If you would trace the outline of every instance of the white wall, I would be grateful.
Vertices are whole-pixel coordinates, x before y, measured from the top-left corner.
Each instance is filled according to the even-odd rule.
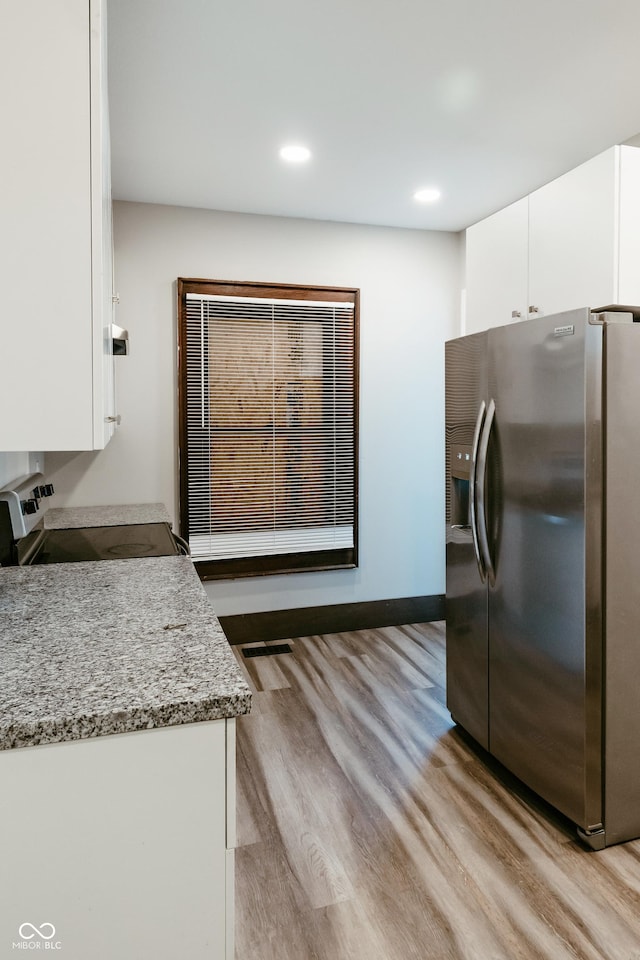
[[[8,484],[26,471],[21,468],[27,462],[28,454],[7,452],[0,452],[0,488]]]
[[[41,460],[39,455],[37,461],[33,462],[28,452],[0,452],[0,488],[7,486],[20,477],[36,470],[40,466]]]
[[[117,322],[130,331],[131,356],[116,359],[118,406],[123,421],[106,451],[95,454],[47,454],[47,468],[56,487],[58,505],[163,501],[177,517],[176,331],[176,277],[352,286],[361,288],[360,451],[360,564],[358,569],[208,583],[207,590],[219,615],[246,612],[442,593],[444,589],[444,457],[443,342],[457,333],[460,292],[459,235],[228,213],[120,202],[114,208],[117,286],[121,297]]]

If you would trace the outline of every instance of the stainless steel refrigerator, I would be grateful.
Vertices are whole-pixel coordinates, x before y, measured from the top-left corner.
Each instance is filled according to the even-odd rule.
[[[587,308],[522,322],[449,341],[446,345],[447,573],[447,703],[453,719],[514,774],[574,822],[582,839],[596,849],[640,836],[640,326],[630,313],[592,312]]]

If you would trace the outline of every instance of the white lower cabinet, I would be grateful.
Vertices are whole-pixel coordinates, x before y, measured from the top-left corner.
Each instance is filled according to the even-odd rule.
[[[0,181],[0,278],[4,292],[2,349],[0,353],[0,450],[88,450],[104,447],[114,430],[113,361],[110,334],[112,307],[111,220],[105,17],[105,0],[56,0],[55,4],[35,0],[3,5],[3,28],[0,32],[0,81],[3,91],[3,142],[11,147],[3,150],[3,175]]]
[[[234,720],[218,720],[0,752],[0,821],[2,860],[0,872],[0,956],[10,956],[17,949],[33,950],[34,942],[68,960],[177,960],[233,960],[233,849],[227,849],[227,836],[233,837],[235,812],[226,806],[235,775]]]
[[[510,322],[587,306],[594,308],[612,305],[640,306],[640,272],[637,267],[640,257],[640,149],[628,146],[615,146],[467,230],[466,307],[466,333]]]

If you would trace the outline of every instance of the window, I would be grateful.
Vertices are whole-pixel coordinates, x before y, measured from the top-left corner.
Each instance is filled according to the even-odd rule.
[[[181,525],[202,578],[224,577],[355,566],[357,562],[357,384],[358,290],[352,289],[235,283],[180,279],[178,283],[179,312]]]

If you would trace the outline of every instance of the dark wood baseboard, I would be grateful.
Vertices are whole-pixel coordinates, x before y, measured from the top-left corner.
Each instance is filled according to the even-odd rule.
[[[428,622],[445,618],[445,595],[426,596],[290,609],[220,617],[220,622],[229,642],[235,644],[283,639],[331,633],[345,632],[411,623]]]

